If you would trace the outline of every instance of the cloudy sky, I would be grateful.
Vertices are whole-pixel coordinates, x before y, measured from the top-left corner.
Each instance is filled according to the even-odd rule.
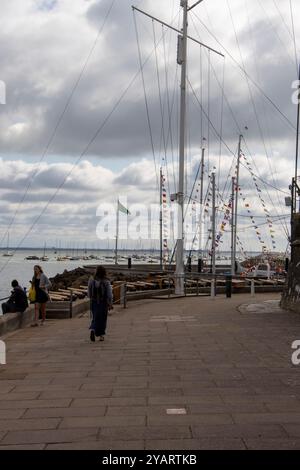
[[[1,64],[0,80],[6,84],[6,104],[0,104],[0,239],[4,248],[9,228],[11,246],[54,246],[60,239],[62,244],[109,246],[96,240],[97,208],[101,203],[115,203],[119,195],[128,199],[128,204],[158,202],[157,182],[159,167],[163,164],[168,192],[175,192],[177,183],[179,92],[180,67],[176,63],[177,35],[138,13],[133,16],[130,0],[1,0],[0,56]],[[202,143],[206,146],[206,187],[209,173],[216,166],[220,211],[229,197],[231,177],[234,173],[239,132],[244,134],[242,149],[248,160],[242,160],[240,185],[243,198],[240,204],[240,238],[246,249],[260,250],[261,245],[251,224],[254,219],[268,248],[272,247],[269,224],[259,194],[263,199],[275,230],[276,248],[284,251],[287,247],[288,208],[283,204],[294,172],[296,107],[292,102],[292,82],[297,79],[296,57],[298,53],[300,4],[292,0],[295,37],[294,43],[290,0],[205,0],[189,14],[189,35],[225,54],[225,59],[193,42],[189,43],[187,118],[186,195],[190,195],[198,169]],[[135,5],[177,28],[181,23],[180,0],[136,0]],[[229,236],[225,234],[223,248],[229,248]]]

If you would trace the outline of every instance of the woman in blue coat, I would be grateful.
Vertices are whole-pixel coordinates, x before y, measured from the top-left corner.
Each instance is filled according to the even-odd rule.
[[[107,278],[106,271],[103,266],[98,266],[95,275],[89,280],[88,289],[88,293],[91,303],[92,321],[90,327],[90,338],[93,343],[95,341],[95,337],[99,337],[100,341],[104,341],[104,337],[106,332],[107,320],[108,311],[112,308],[113,300],[112,287],[110,282]]]

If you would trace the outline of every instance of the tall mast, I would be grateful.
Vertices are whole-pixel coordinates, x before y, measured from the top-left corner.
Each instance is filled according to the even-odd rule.
[[[175,293],[178,295],[184,295],[184,188],[185,166],[185,149],[186,127],[186,76],[187,54],[187,42],[188,20],[188,0],[181,0],[181,6],[183,9],[183,19],[182,36],[179,36],[178,41],[178,62],[181,66],[181,87],[180,110],[180,126],[179,149],[179,173],[178,196],[178,233],[176,259]]]
[[[161,271],[163,268],[163,206],[162,195],[163,177],[162,168],[160,168],[160,265]]]
[[[224,58],[222,53],[204,44],[188,35],[188,12],[204,1],[202,0],[195,1],[189,8],[187,0],[180,0],[180,5],[183,10],[183,25],[181,31],[151,15],[133,6],[133,10],[143,14],[176,32],[179,33],[178,42],[178,56],[177,60],[178,64],[182,66],[181,73],[181,87],[180,110],[180,127],[179,150],[179,180],[177,198],[178,206],[178,238],[176,244],[176,262],[175,285],[175,293],[178,295],[184,295],[184,207],[185,194],[184,189],[185,167],[185,151],[186,129],[186,83],[187,79],[186,75],[187,67],[187,38]]]
[[[232,177],[232,186],[231,205],[231,273],[234,277],[235,273],[235,267],[234,248],[234,212],[235,204],[234,200],[236,183],[235,181],[235,177]]]
[[[118,199],[117,205],[116,222],[116,236],[115,253],[115,265],[119,264],[118,263],[118,247],[119,229],[119,201]]]
[[[204,143],[202,147],[201,165],[201,169],[200,190],[200,212],[199,233],[199,254],[202,259],[202,250],[203,224],[203,203],[204,183],[204,168],[205,150]]]
[[[243,136],[241,134],[239,137],[238,151],[237,164],[236,185],[236,189],[235,187],[236,192],[235,196],[234,213],[234,229],[233,250],[233,257],[232,261],[234,268],[234,273],[235,271],[235,265],[237,250],[237,235],[238,213],[238,208],[239,186],[239,178],[240,170],[241,148],[241,144]]]
[[[215,275],[216,273],[216,190],[215,177],[215,173],[213,170],[212,175],[212,274]]]
[[[298,173],[298,166],[299,146],[299,137],[300,117],[300,66],[299,64],[299,68],[298,87],[297,106],[297,124],[296,143],[296,149],[295,168],[295,183],[297,183]]]

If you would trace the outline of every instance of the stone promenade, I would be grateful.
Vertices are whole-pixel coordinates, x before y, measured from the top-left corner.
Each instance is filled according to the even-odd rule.
[[[50,321],[43,327],[18,331],[5,338],[7,346],[7,366],[0,366],[0,449],[167,449],[300,449],[300,368],[291,364],[292,342],[300,338],[300,315],[280,311],[275,301],[280,297],[272,294],[263,294],[252,298],[247,295],[237,295],[231,299],[194,298],[166,300],[153,300],[130,303],[127,310],[115,310],[109,321],[108,334],[104,342],[91,343],[88,334],[88,315],[72,320]]]

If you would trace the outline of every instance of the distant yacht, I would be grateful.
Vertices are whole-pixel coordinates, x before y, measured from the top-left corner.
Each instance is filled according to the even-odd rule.
[[[8,231],[7,238],[7,251],[1,256],[6,257],[12,257],[13,255],[13,253],[9,251],[9,233]]]
[[[26,256],[25,260],[39,260],[40,258],[39,257],[34,255],[31,255],[27,257]]]
[[[49,261],[49,257],[47,256],[46,255],[46,242],[44,245],[44,249],[43,256],[39,258],[39,260],[44,262]]]

